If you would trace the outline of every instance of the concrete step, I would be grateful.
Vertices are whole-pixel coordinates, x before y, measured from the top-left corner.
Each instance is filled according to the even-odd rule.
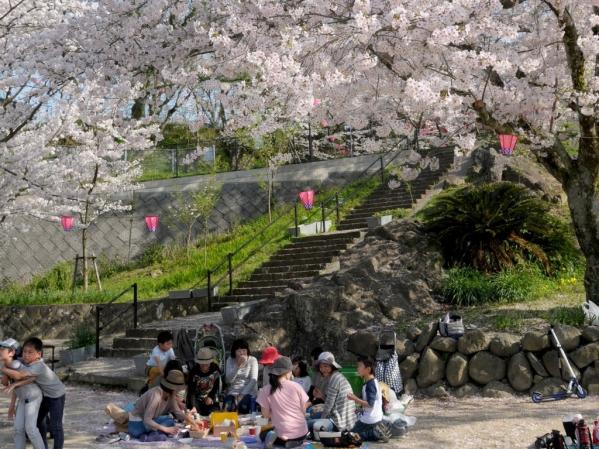
[[[364,223],[355,223],[357,224],[351,223],[341,223],[336,227],[340,230],[358,230],[367,231],[368,229],[367,223],[364,220]]]
[[[274,287],[282,289],[287,287],[289,284],[289,282],[304,282],[312,278],[312,276],[306,277],[298,277],[290,278],[289,276],[285,276],[275,280],[270,279],[266,280],[252,280],[244,281],[238,284],[237,288],[253,288],[270,287]]]
[[[113,339],[112,349],[137,349],[150,350],[154,348],[157,344],[156,337],[157,333],[150,337],[121,337]]]
[[[292,251],[283,253],[281,254],[278,252],[271,257],[267,262],[287,261],[302,260],[314,261],[315,260],[324,260],[327,258],[331,258],[338,255],[341,251],[341,249],[337,249],[335,250],[330,250],[326,251],[322,250],[309,251],[300,251],[296,252]]]
[[[373,210],[380,210],[381,207],[386,207],[396,205],[406,205],[410,206],[412,203],[412,198],[407,198],[398,200],[391,198],[387,199],[382,199],[365,204],[363,207],[353,209],[352,211],[361,212]],[[415,202],[422,195],[414,195],[413,198]]]
[[[287,287],[286,285],[276,285],[278,286],[258,287],[246,287],[248,288],[240,287],[234,288],[231,296],[259,295],[260,296],[274,296],[275,292],[281,291]]]
[[[245,302],[258,300],[263,299],[275,299],[274,295],[223,295],[219,300],[225,303],[232,304],[240,302]]]
[[[296,243],[299,242],[323,242],[340,239],[343,240],[348,239],[352,239],[360,237],[360,232],[335,232],[326,234],[328,233],[319,234],[311,236],[297,237],[292,238],[292,242]]]
[[[298,266],[320,264],[325,264],[329,262],[333,258],[330,256],[319,256],[321,255],[313,257],[298,257],[288,256],[284,258],[278,259],[270,259],[262,265],[262,268],[278,267],[283,266]]]
[[[291,253],[296,254],[306,252],[324,252],[333,250],[338,250],[345,249],[349,243],[353,242],[353,239],[349,239],[346,241],[340,241],[330,244],[326,242],[324,244],[314,243],[305,244],[305,245],[292,244],[284,247],[278,251],[277,251],[276,255],[280,254]]]
[[[263,281],[271,282],[281,280],[286,280],[293,281],[298,280],[304,278],[311,278],[318,274],[318,270],[310,270],[306,271],[297,271],[291,274],[287,272],[281,273],[266,274],[262,274],[255,272],[251,275],[249,281],[254,281],[258,282]]]
[[[135,329],[131,328],[126,329],[125,337],[130,338],[137,338],[141,339],[152,338],[154,342],[154,346],[156,343],[156,338],[161,329],[153,328],[139,328]]]
[[[104,358],[93,359],[75,364],[69,367],[68,379],[69,383],[81,383],[96,386],[100,385],[113,388],[126,388],[131,391],[137,392],[141,389],[145,382],[145,378],[136,373],[134,362],[130,357],[120,358]]]
[[[268,274],[285,273],[289,273],[293,274],[302,272],[315,270],[319,271],[325,267],[326,263],[309,263],[301,265],[290,265],[262,266],[256,270],[253,274]]]
[[[146,354],[152,351],[144,348],[129,348],[125,349],[105,348],[101,348],[101,357],[126,358],[130,358],[137,355],[142,354]]]

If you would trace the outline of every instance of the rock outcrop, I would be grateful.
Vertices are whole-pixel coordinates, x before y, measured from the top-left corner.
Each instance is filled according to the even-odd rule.
[[[503,181],[508,181],[521,184],[525,186],[540,197],[552,203],[564,203],[566,199],[562,188],[558,181],[549,174],[541,165],[526,157],[517,155],[503,156],[495,149],[487,147],[474,150],[472,154],[472,165],[467,174],[468,180],[475,183],[485,183]]]
[[[364,330],[377,326],[394,326],[398,320],[438,310],[439,306],[433,295],[441,286],[443,258],[440,251],[433,239],[425,233],[421,225],[411,220],[397,220],[366,235],[364,240],[350,248],[339,256],[340,270],[327,277],[318,278],[305,289],[290,291],[275,304],[268,302],[256,307],[239,328],[239,333],[250,339],[275,343],[284,351],[308,353],[316,345],[332,350],[340,359],[351,358],[346,349],[347,337],[358,330]],[[428,345],[437,332],[436,323],[432,323],[425,329],[419,331],[415,349],[421,351]]]

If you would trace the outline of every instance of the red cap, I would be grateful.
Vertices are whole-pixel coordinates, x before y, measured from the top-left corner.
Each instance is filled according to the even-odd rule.
[[[273,346],[268,346],[270,347],[265,348],[259,361],[260,364],[265,365],[270,365],[274,363],[281,355],[278,352],[277,348]]]

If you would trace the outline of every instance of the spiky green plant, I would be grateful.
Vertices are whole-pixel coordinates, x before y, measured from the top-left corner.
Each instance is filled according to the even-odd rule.
[[[470,185],[449,190],[437,196],[420,214],[428,231],[436,235],[442,246],[447,266],[470,266],[488,274],[511,268],[523,261],[534,260],[542,266],[546,273],[550,272],[554,249],[573,246],[566,234],[566,227],[557,225],[557,219],[550,214],[548,204],[528,191],[525,187],[510,182],[497,182],[478,186]]]

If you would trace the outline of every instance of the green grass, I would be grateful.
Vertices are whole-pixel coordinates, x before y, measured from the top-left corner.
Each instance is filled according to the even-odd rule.
[[[531,263],[524,263],[514,268],[505,270],[492,274],[486,274],[469,267],[449,269],[442,288],[442,293],[449,303],[459,306],[471,306],[492,303],[511,303],[531,301],[547,296],[553,292],[567,289],[571,286],[579,285],[584,268],[579,266],[571,269],[562,271],[552,276],[545,275],[538,265]]]
[[[294,213],[289,203],[275,208],[273,214],[273,224],[259,236],[255,236],[269,224],[267,214],[237,226],[229,233],[210,236],[205,259],[202,241],[197,241],[189,251],[185,247],[176,244],[162,245],[156,244],[148,246],[140,257],[130,262],[100,259],[99,266],[104,291],[98,291],[92,278],[89,292],[83,292],[80,286],[71,295],[72,263],[66,262],[58,264],[46,273],[36,277],[26,285],[6,285],[0,292],[0,304],[9,305],[43,304],[94,303],[107,302],[134,283],[138,283],[138,293],[140,300],[153,299],[166,296],[169,291],[206,287],[205,277],[208,267],[212,270],[212,285],[218,282],[221,294],[229,292],[227,254],[233,253],[234,286],[248,278],[254,270],[291,239],[288,229],[294,226]],[[377,178],[358,181],[339,191],[341,219],[379,185]],[[326,189],[317,193],[315,208],[307,212],[300,204],[297,209],[299,224],[322,220],[320,202],[334,194],[335,189]],[[334,199],[325,207],[325,219],[335,221],[336,215]],[[131,301],[132,293],[126,293],[119,301]],[[236,250],[249,241],[240,251]]]

